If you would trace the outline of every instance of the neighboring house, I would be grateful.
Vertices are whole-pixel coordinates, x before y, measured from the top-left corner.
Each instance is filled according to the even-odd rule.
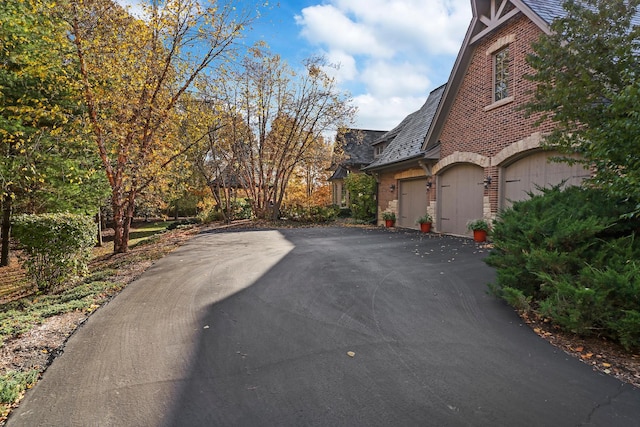
[[[374,149],[371,143],[385,133],[385,131],[366,130],[358,129],[341,129],[336,136],[332,165],[330,169],[334,171],[329,180],[332,184],[332,203],[342,207],[347,207],[349,203],[349,196],[344,186],[344,178],[351,173],[360,173],[362,168],[371,163],[374,159]]]
[[[436,231],[459,235],[469,234],[465,226],[469,220],[480,218],[494,219],[500,209],[507,207],[514,201],[523,199],[538,186],[547,186],[564,182],[568,185],[578,184],[590,173],[581,166],[547,161],[556,153],[544,151],[541,147],[543,135],[553,127],[549,121],[535,128],[536,116],[527,118],[521,108],[534,88],[533,83],[522,77],[532,71],[525,61],[526,55],[532,51],[531,45],[543,33],[549,33],[549,23],[563,12],[561,0],[471,0],[473,17],[447,84],[429,95],[432,102],[438,101],[432,120],[428,117],[432,107],[429,100],[417,114],[423,114],[423,122],[414,126],[416,138],[424,135],[422,147],[416,148],[409,137],[399,140],[401,129],[379,158],[366,169],[379,175],[379,212],[392,209],[399,218],[397,226],[413,228],[414,216],[425,210],[434,215]],[[412,114],[403,123],[404,128],[411,128]]]
[[[405,228],[420,228],[415,221],[429,211],[428,198],[432,183],[429,179],[431,167],[439,158],[439,147],[433,147],[426,152],[422,150],[422,146],[443,94],[446,86],[441,86],[430,93],[429,97],[420,109],[406,117],[397,127],[383,135],[372,144],[376,153],[380,153],[372,163],[364,169],[367,173],[372,173],[378,181],[378,192],[377,196],[379,219],[381,225],[381,213],[385,211],[395,211],[397,219],[397,226]]]

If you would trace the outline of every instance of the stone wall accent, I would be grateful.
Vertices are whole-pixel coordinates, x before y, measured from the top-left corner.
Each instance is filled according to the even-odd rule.
[[[412,168],[395,173],[394,177],[397,180],[415,178],[424,177],[426,176],[425,171],[421,168]]]
[[[543,135],[539,132],[535,132],[535,133],[508,146],[503,149],[491,158],[491,166],[501,166],[506,161],[528,151],[539,149],[543,140]]]
[[[440,160],[432,169],[433,174],[435,175],[452,165],[459,163],[472,163],[485,168],[490,166],[490,159],[480,154],[472,152],[459,152],[457,151]]]

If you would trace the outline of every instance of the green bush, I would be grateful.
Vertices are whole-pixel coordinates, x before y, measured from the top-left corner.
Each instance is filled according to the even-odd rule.
[[[334,205],[325,207],[319,206],[304,207],[298,205],[294,206],[281,208],[281,216],[294,221],[312,223],[318,223],[334,221],[338,216],[340,212],[340,208]]]
[[[627,348],[640,348],[640,275],[638,271],[640,256],[640,242],[635,237],[636,230],[640,229],[640,220],[621,218],[634,201],[612,200],[607,193],[594,189],[571,187],[563,191],[556,186],[532,197],[528,200],[514,203],[511,208],[501,212],[493,227],[494,248],[485,261],[496,269],[496,283],[490,286],[492,291],[519,309],[525,309],[530,305],[542,315],[551,319],[565,330],[587,335],[596,334],[616,339]]]
[[[187,218],[178,220],[173,222],[166,227],[166,230],[172,230],[182,228],[186,228],[190,227],[194,225],[200,224],[201,221],[200,218],[195,217],[197,218]]]
[[[48,291],[75,277],[86,273],[91,250],[96,241],[95,228],[93,218],[86,216],[65,213],[61,214],[24,215],[15,217],[13,227],[13,233],[23,249],[26,255],[23,261],[23,266],[34,280],[42,293]]]
[[[376,181],[374,177],[363,173],[356,174],[352,173],[345,177],[344,182],[345,188],[348,190],[350,203],[349,207],[351,211],[352,218],[363,221],[371,222],[375,221],[376,207],[375,193],[376,189]]]

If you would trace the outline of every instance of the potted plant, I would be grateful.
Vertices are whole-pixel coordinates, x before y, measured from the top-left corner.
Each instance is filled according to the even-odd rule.
[[[431,226],[433,221],[431,216],[427,212],[424,216],[420,217],[417,221],[418,224],[420,224],[420,228],[422,232],[426,233],[430,232]]]
[[[473,231],[474,241],[478,242],[482,242],[486,241],[487,234],[490,228],[488,221],[484,219],[476,219],[474,220],[470,220],[467,224],[467,230]]]
[[[394,212],[386,211],[388,212],[383,212],[382,217],[385,222],[385,226],[389,228],[389,227],[393,227],[396,219],[395,213]]]

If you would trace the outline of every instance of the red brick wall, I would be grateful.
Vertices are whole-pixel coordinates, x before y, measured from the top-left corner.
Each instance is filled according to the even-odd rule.
[[[378,178],[378,192],[377,196],[378,212],[378,223],[380,224],[382,220],[382,212],[389,210],[394,211],[397,215],[396,206],[397,208],[398,190],[398,184],[394,173],[381,173]],[[395,185],[395,191],[391,192],[390,187],[391,185]]]
[[[527,99],[527,93],[533,89],[533,84],[521,77],[525,74],[531,72],[525,61],[525,57],[531,50],[531,43],[539,38],[541,30],[527,18],[521,15],[499,30],[487,36],[476,44],[471,62],[443,128],[441,135],[441,158],[446,157],[456,151],[476,152],[485,156],[493,156],[505,147],[530,135],[535,132],[549,131],[550,123],[537,128],[532,127],[536,118],[525,118],[523,112],[518,110]],[[509,44],[510,52],[510,94],[515,101],[488,111],[483,108],[492,104],[493,66],[492,55],[487,55],[487,49],[501,38],[513,34],[516,40]]]

